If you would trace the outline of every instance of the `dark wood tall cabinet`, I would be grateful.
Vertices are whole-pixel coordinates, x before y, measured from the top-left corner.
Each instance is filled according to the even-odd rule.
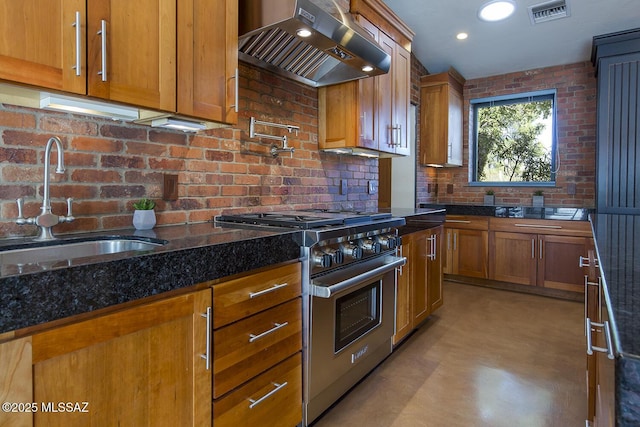
[[[599,213],[632,214],[640,214],[640,28],[631,30],[593,37],[592,58],[598,80],[597,123],[597,208]]]

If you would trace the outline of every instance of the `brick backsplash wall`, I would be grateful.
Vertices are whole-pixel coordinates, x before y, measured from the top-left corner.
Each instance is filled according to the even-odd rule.
[[[423,174],[436,180],[438,184],[437,202],[444,203],[482,204],[485,191],[490,188],[495,189],[496,203],[506,205],[531,205],[533,192],[539,189],[543,190],[545,198],[545,205],[556,206],[595,207],[596,115],[596,81],[593,68],[590,62],[582,62],[573,64],[537,69],[482,78],[467,81],[464,87],[464,165],[459,168],[448,168],[438,169],[419,167],[418,176]],[[557,108],[558,150],[560,158],[560,169],[556,175],[556,184],[555,188],[543,187],[469,187],[469,142],[473,124],[469,120],[471,110],[469,101],[473,99],[553,88],[557,89]],[[576,195],[568,195],[568,184],[575,184]],[[421,202],[431,201],[424,194],[419,192],[417,200]],[[454,191],[449,194],[447,186]]]
[[[210,130],[197,134],[189,134],[108,120],[0,104],[0,238],[36,234],[34,225],[18,226],[13,222],[17,216],[16,197],[25,198],[25,215],[32,217],[38,214],[42,203],[44,150],[47,140],[54,135],[60,137],[64,146],[66,171],[63,175],[51,173],[52,212],[59,215],[66,214],[65,197],[74,197],[74,223],[56,225],[53,232],[60,234],[132,227],[133,202],[143,197],[155,199],[158,225],[177,224],[206,221],[223,212],[327,207],[369,210],[377,208],[377,194],[367,194],[367,182],[378,180],[377,160],[320,153],[317,144],[317,90],[277,76],[267,71],[242,63],[240,69],[240,112],[237,126]],[[300,126],[299,135],[290,134],[289,145],[296,149],[291,158],[287,152],[274,159],[268,152],[274,141],[249,138],[249,122],[252,115],[261,120]],[[162,201],[163,174],[178,174],[179,198],[174,201]],[[347,180],[348,194],[339,195],[340,180]],[[286,130],[262,127],[263,132],[283,135]]]

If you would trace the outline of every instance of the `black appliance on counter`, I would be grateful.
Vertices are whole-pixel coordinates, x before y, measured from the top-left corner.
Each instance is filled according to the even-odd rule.
[[[396,269],[406,263],[406,259],[399,254],[400,240],[397,229],[405,224],[405,219],[394,217],[389,213],[319,210],[311,210],[223,215],[214,219],[217,226],[285,230],[296,229],[300,231],[292,235],[301,248],[303,305],[303,425],[308,425],[391,353],[394,330]]]

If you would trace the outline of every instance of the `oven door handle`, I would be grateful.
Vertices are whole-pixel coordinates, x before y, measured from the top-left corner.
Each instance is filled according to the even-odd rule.
[[[406,264],[406,258],[392,257],[390,262],[361,274],[336,283],[331,285],[325,285],[320,283],[311,285],[311,295],[323,298],[330,298],[335,294],[362,282],[385,273],[396,268]]]

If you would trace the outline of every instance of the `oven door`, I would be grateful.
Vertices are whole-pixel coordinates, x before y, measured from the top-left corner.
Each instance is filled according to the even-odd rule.
[[[311,280],[310,327],[308,367],[308,401],[306,409],[306,424],[310,423],[391,353],[391,340],[394,332],[396,268],[406,263],[406,258],[386,255],[363,262]]]

